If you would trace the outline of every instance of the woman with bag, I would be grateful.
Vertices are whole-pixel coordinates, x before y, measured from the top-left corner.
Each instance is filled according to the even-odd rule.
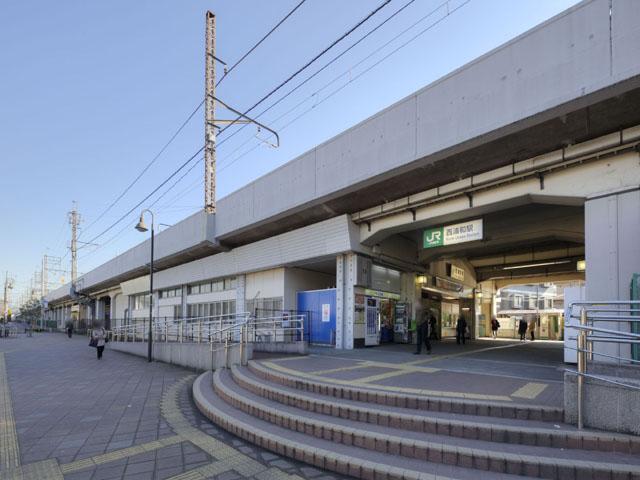
[[[101,359],[105,347],[106,339],[106,330],[101,326],[99,326],[93,330],[91,338],[90,346],[96,347],[97,351],[97,359]]]

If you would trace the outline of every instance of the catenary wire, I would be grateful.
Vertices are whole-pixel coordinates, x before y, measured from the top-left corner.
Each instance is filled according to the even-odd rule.
[[[160,151],[145,167],[140,173],[110,205],[92,222],[84,230],[88,229],[104,217],[107,212],[116,205],[119,200],[129,191],[142,176],[153,164],[172,142],[202,106],[205,103],[203,99],[193,112],[189,116],[176,132],[163,147]],[[218,86],[222,80],[254,51],[276,30],[304,4],[307,0],[302,0],[290,11],[255,44],[237,61],[227,70],[217,83]],[[162,198],[172,187],[158,198]],[[179,180],[172,185],[174,186],[180,181]],[[193,170],[193,167],[188,170]]]
[[[391,0],[385,0],[385,1],[363,18],[347,31],[296,71],[265,95],[253,105],[246,110],[227,125],[218,132],[222,133],[232,126],[245,115],[249,113],[269,98],[315,62],[352,33],[382,9],[389,4]],[[223,139],[218,145],[222,144],[227,139]]]
[[[142,170],[135,178],[120,194],[106,209],[84,229],[84,232],[90,228],[103,218],[105,214],[109,212],[130,190],[158,159],[175,139],[203,105],[205,100],[202,100],[199,104],[189,115],[186,119],[160,150]]]
[[[268,32],[255,44],[238,60],[228,69],[224,73],[221,77],[216,84],[216,88],[243,60],[244,60],[257,48],[297,10],[304,4],[306,0],[302,0],[290,11]]]
[[[331,92],[327,96],[310,107],[279,128],[281,132],[318,106],[331,98],[339,92],[397,52],[412,42],[444,20],[450,15],[470,2],[472,0],[466,0],[454,9],[450,10],[442,17],[437,20],[383,57],[347,82]],[[358,62],[347,71],[339,75],[289,110],[272,121],[276,122],[325,89],[349,73],[351,69],[360,65],[401,36],[432,15],[450,2],[448,1],[441,4],[429,13],[378,48],[366,57]],[[259,147],[263,143],[258,143],[229,162],[223,165],[217,172],[221,172],[233,164]],[[240,146],[242,146],[254,138],[252,136]],[[221,160],[221,163],[225,161],[229,156]]]
[[[204,150],[205,146],[202,146],[191,156],[175,170],[159,185],[126,213],[100,233],[87,242],[92,243],[109,231],[123,220],[165,185],[200,154]]]
[[[329,61],[288,92],[282,96],[268,107],[255,116],[256,120],[266,113],[279,104],[333,64],[358,45],[406,9],[417,0],[409,0],[376,26],[371,29],[359,39]],[[241,127],[228,135],[227,140],[239,133],[248,125],[244,123]],[[244,142],[240,147],[244,145],[249,142]]]

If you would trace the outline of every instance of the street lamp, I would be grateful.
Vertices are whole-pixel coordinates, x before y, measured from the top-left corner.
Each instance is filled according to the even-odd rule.
[[[135,228],[141,232],[145,232],[149,229],[145,226],[144,219],[144,213],[147,212],[151,215],[151,244],[150,275],[149,302],[149,317],[148,340],[148,362],[152,362],[152,330],[153,308],[153,270],[154,252],[154,215],[152,211],[148,209],[145,209],[141,212],[139,221]]]

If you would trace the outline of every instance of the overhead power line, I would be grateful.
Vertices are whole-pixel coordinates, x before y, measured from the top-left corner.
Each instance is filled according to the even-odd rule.
[[[85,231],[89,229],[105,216],[104,215],[110,211],[130,190],[158,159],[164,152],[204,104],[204,99],[199,104],[189,115],[176,131],[164,145],[161,149],[142,170],[136,177],[122,192],[104,211],[85,228]]]
[[[409,0],[385,19],[362,36],[359,39],[329,61],[277,100],[268,107],[255,116],[256,119],[259,118],[297,91],[311,80],[321,73],[370,36],[398,15],[417,0]],[[242,131],[247,125],[243,125],[239,128],[228,135],[227,140],[231,139],[234,136]],[[249,142],[245,142],[240,147],[245,144]]]
[[[345,71],[337,76],[297,104],[270,122],[269,123],[273,124],[278,121],[321,92],[349,73],[355,68],[359,66],[406,33],[433,15],[444,7],[447,7],[446,13],[380,59],[339,87],[331,92],[321,100],[316,102],[309,108],[305,110],[288,122],[278,128],[281,132],[298,120],[303,116],[331,98],[339,92],[400,50],[408,45],[443,21],[449,16],[470,2],[472,0],[467,0],[451,10],[448,7],[451,0],[447,0],[396,35]],[[259,147],[263,143],[258,143],[229,162],[223,165],[219,170],[221,172],[239,160]],[[232,152],[233,153],[253,139],[253,137],[251,137]],[[256,116],[257,119],[266,110]],[[221,163],[231,157],[227,156]]]
[[[290,11],[268,32],[255,44],[238,60],[229,68],[225,70],[224,74],[221,77],[216,84],[216,87],[244,60],[257,48],[297,10],[304,4],[306,0],[302,0]]]
[[[345,39],[367,21],[387,5],[389,4],[391,0],[386,0],[337,39],[306,63],[278,85],[265,95],[253,105],[232,121],[228,125],[221,129],[219,133],[223,133],[225,131],[241,119],[243,116],[248,114],[278,91],[329,51],[338,44]],[[226,139],[223,139],[218,145],[222,144]]]
[[[205,146],[202,146],[190,157],[175,170],[159,185],[144,198],[122,216],[99,234],[93,237],[88,243],[92,243],[109,231],[123,220],[165,185],[200,154],[204,150]]]

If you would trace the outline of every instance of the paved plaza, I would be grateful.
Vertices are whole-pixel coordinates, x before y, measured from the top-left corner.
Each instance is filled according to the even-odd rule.
[[[95,350],[87,346],[87,338],[76,336],[70,340],[60,334],[42,334],[35,337],[0,338],[0,479],[85,479],[89,480],[126,479],[170,479],[181,480],[253,478],[260,480],[306,478],[329,480],[338,476],[286,459],[242,441],[213,425],[198,412],[191,398],[191,385],[196,372],[160,363],[148,363],[143,359],[107,349],[101,362],[95,358]]]

